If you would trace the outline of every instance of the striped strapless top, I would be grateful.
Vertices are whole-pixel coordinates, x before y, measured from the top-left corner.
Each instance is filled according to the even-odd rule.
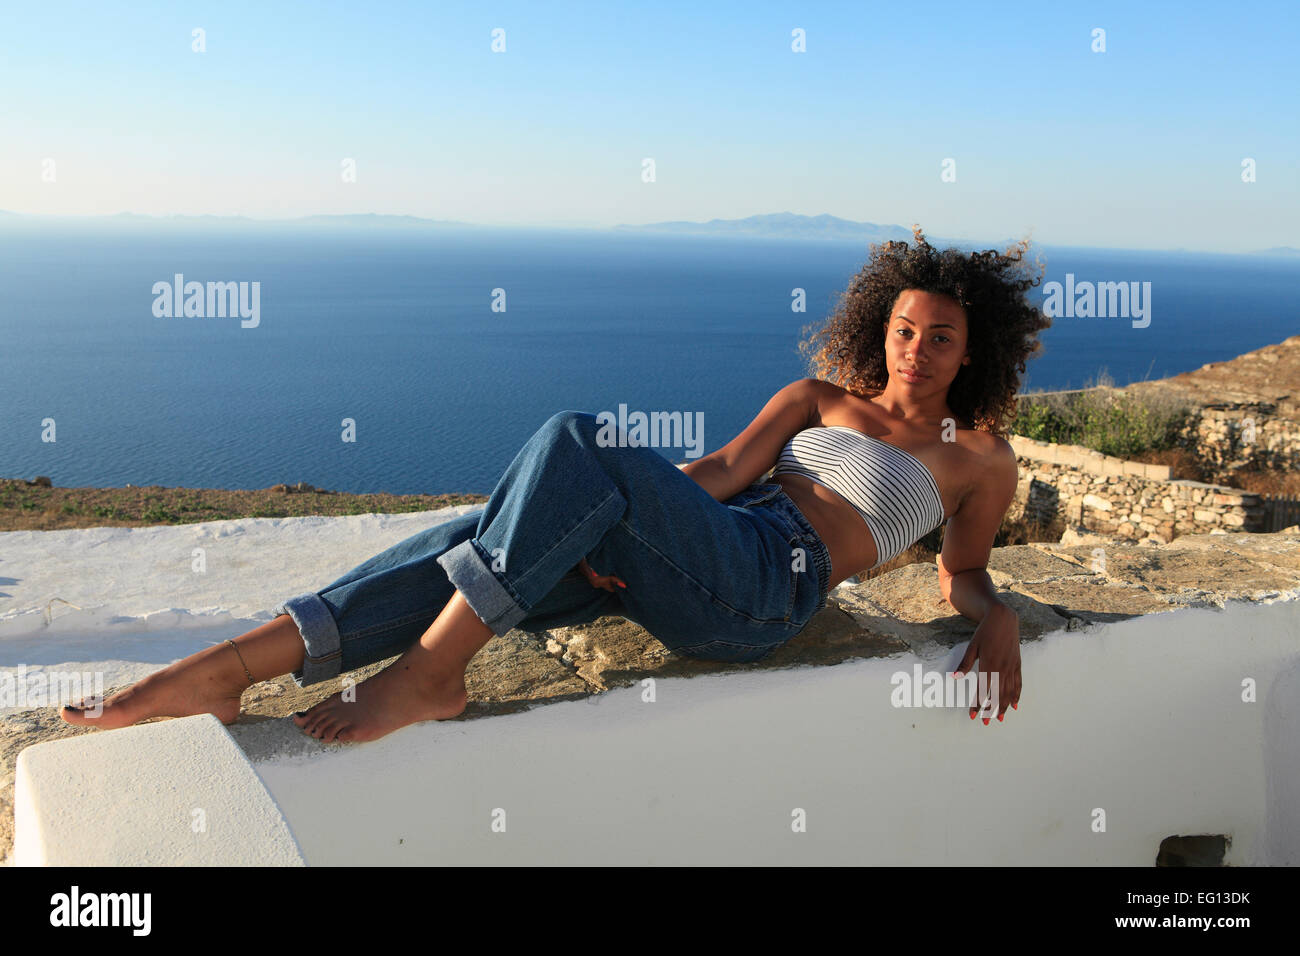
[[[841,495],[858,511],[867,525],[879,553],[875,567],[890,560],[944,522],[944,506],[938,485],[932,474],[919,459],[889,443],[847,426],[818,426],[801,430],[786,444],[771,475],[786,473],[803,475]]]

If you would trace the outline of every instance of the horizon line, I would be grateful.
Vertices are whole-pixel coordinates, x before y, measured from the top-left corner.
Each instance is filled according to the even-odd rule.
[[[909,234],[902,241],[911,242],[910,230],[900,225],[863,222],[824,213],[809,215],[788,212],[753,214],[749,216],[729,219],[718,217],[703,221],[676,219],[639,223],[596,224],[588,220],[542,220],[503,222],[473,222],[462,220],[438,219],[406,213],[309,213],[297,216],[260,218],[241,214],[193,213],[149,214],[125,210],[114,213],[28,213],[0,208],[0,226],[10,217],[28,220],[114,220],[141,219],[164,223],[177,220],[213,220],[258,224],[299,223],[305,220],[377,219],[408,220],[416,224],[445,227],[595,232],[644,229],[671,224],[705,227],[714,222],[732,223],[769,216],[789,216],[805,219],[829,218],[856,226],[885,230],[899,230]],[[1160,246],[1105,246],[1039,242],[1040,247],[1048,247],[1118,251],[1167,252],[1246,256],[1300,254],[1300,247],[1284,245],[1246,251]],[[789,241],[828,241],[853,242],[865,240],[870,237],[764,235],[733,233],[736,239],[783,239]],[[977,244],[990,241],[948,237],[943,242]],[[1018,241],[1003,238],[1002,243]],[[690,238],[684,232],[678,238]]]

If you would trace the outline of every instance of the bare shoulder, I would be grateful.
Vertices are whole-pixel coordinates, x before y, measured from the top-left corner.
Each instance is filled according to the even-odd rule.
[[[812,400],[818,413],[818,418],[828,412],[832,413],[847,408],[851,414],[854,407],[860,407],[863,400],[838,384],[825,380],[813,378],[801,380]]]
[[[807,422],[811,423],[817,420],[819,413],[827,407],[833,393],[838,387],[819,379],[807,377],[790,382],[783,390],[791,401],[800,404],[806,411]]]
[[[1014,466],[1016,461],[1016,454],[1010,442],[999,436],[980,430],[971,429],[962,433],[968,435],[971,449],[976,452],[981,460],[994,468],[1001,467],[1005,468],[1009,464]]]
[[[972,499],[979,499],[997,505],[1009,501],[1014,495],[1019,478],[1017,457],[1013,447],[1006,439],[988,432],[972,429],[958,432],[962,437],[961,444],[968,453],[967,458],[970,480],[963,497],[962,506]]]
[[[812,393],[820,398],[837,399],[847,395],[847,391],[840,386],[825,380],[814,378],[806,378],[799,381]]]

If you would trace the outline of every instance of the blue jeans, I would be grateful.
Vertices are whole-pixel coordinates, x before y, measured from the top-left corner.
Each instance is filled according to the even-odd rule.
[[[304,664],[292,677],[301,687],[400,653],[418,641],[457,590],[498,637],[515,628],[530,633],[589,622],[603,615],[619,615],[638,624],[673,651],[690,657],[737,662],[759,661],[798,633],[825,606],[831,568],[826,545],[778,484],[757,483],[722,503],[654,449],[597,440],[601,428],[593,414],[565,410],[553,416],[524,444],[483,507],[414,534],[349,571],[321,590],[292,597],[274,610],[291,615],[305,642]],[[584,556],[597,574],[617,576],[628,585],[613,592],[593,587],[576,566]]]

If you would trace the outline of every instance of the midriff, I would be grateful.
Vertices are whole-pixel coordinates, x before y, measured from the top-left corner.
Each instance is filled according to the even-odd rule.
[[[877,558],[877,549],[866,522],[853,506],[839,494],[803,475],[783,473],[768,479],[782,487],[787,495],[812,526],[828,549],[832,567],[829,588],[833,588],[848,577],[874,565]]]

